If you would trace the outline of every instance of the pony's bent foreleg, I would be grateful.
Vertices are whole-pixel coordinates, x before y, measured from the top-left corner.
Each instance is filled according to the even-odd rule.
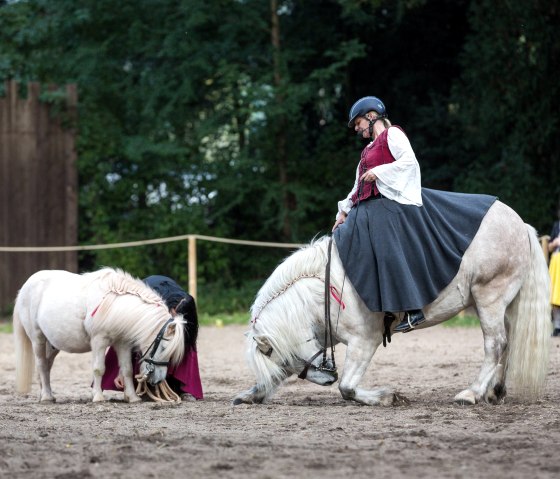
[[[132,356],[130,346],[128,345],[122,345],[113,345],[117,353],[120,373],[123,379],[124,385],[124,397],[127,402],[138,402],[142,400],[136,393],[136,388],[134,387],[133,376]]]
[[[396,394],[391,388],[381,388],[370,390],[358,388],[360,382],[368,367],[375,352],[381,341],[373,341],[369,338],[355,340],[349,343],[347,350],[343,373],[339,385],[339,389],[344,399],[356,401],[368,405],[391,405],[398,399]]]

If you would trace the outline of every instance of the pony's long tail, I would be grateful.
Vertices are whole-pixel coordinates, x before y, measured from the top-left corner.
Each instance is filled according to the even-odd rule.
[[[32,344],[21,322],[20,315],[20,309],[17,299],[13,315],[13,325],[15,344],[16,363],[15,364],[15,372],[16,392],[23,394],[29,393],[31,389],[32,376],[34,369],[34,356],[32,348]]]
[[[509,330],[508,335],[508,349],[507,376],[508,386],[523,399],[533,401],[541,396],[543,392],[548,366],[551,330],[550,299],[550,280],[547,266],[535,229],[526,224],[530,242],[531,262],[526,278],[517,296],[508,309]]]

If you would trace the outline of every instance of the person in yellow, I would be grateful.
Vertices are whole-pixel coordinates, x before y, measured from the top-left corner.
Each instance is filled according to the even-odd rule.
[[[551,282],[551,298],[552,310],[553,332],[554,337],[560,336],[560,220],[554,222],[550,237],[548,248],[551,255],[549,266],[549,270]],[[560,208],[558,214],[560,219]]]

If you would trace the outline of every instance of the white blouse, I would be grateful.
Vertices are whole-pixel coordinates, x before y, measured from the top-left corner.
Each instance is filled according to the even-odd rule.
[[[376,184],[379,191],[383,196],[402,204],[408,204],[418,206],[422,206],[421,187],[421,176],[419,164],[407,136],[398,128],[390,126],[387,136],[388,147],[396,161],[390,163],[377,166],[371,169],[377,177]],[[356,178],[353,188],[345,199],[338,202],[338,210],[337,219],[341,212],[348,214],[353,205],[352,197],[357,190],[360,176],[359,163],[356,172]],[[368,147],[372,146],[374,142],[371,142]]]

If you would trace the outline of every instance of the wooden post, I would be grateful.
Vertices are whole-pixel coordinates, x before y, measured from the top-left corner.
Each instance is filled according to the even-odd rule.
[[[75,143],[78,97],[76,85],[67,85],[66,90],[66,104],[60,103],[59,111],[41,100],[41,84],[34,82],[27,83],[27,98],[19,96],[19,83],[13,80],[5,82],[5,95],[0,97],[0,246],[72,246],[78,244],[78,192],[77,155]],[[18,290],[28,277],[40,269],[78,271],[78,251],[24,253],[0,252],[0,310],[11,309]],[[47,87],[51,91],[56,88],[52,85]]]
[[[197,266],[196,243],[196,236],[192,235],[189,235],[188,240],[188,274],[189,294],[193,297],[196,303],[197,297]]]

